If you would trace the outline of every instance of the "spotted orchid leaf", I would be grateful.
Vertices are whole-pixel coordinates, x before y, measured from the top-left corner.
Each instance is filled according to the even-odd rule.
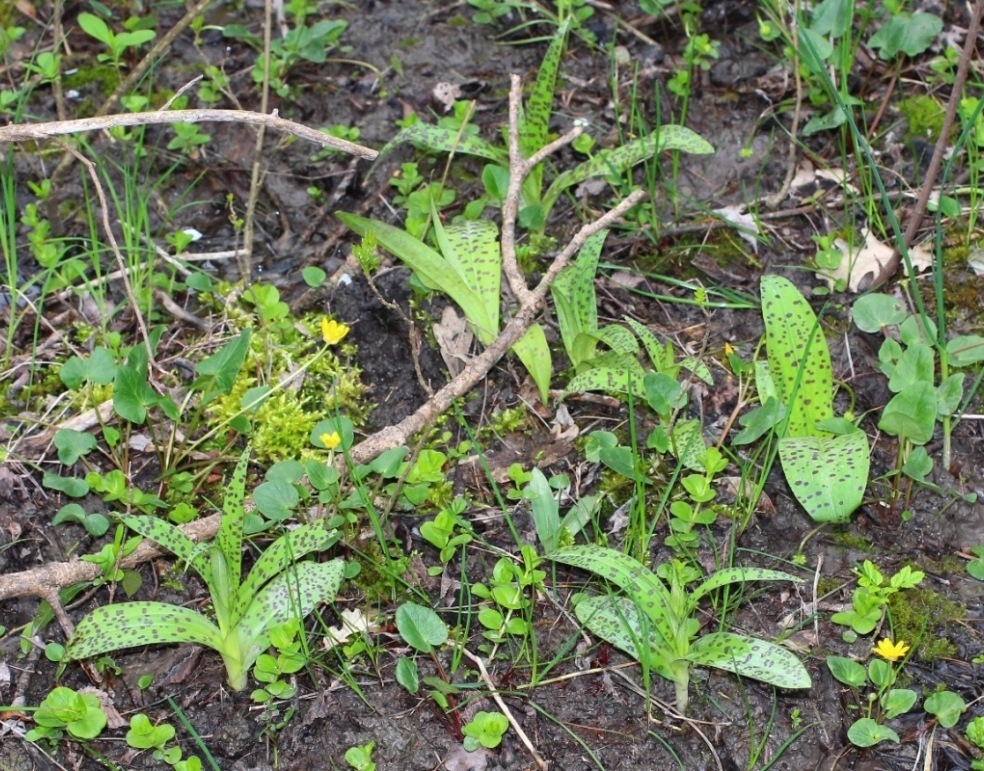
[[[432,201],[432,220],[436,237],[442,256],[463,282],[477,297],[483,308],[489,326],[481,329],[473,322],[474,333],[484,345],[488,345],[495,339],[499,329],[501,270],[501,257],[498,239],[498,229],[493,221],[484,219],[467,221],[445,227],[441,222],[435,206]]]
[[[193,568],[207,584],[211,582],[211,566],[205,549],[186,535],[181,529],[159,518],[146,515],[123,515],[120,519],[128,527],[140,535],[156,543],[174,554]]]
[[[326,563],[302,562],[279,574],[258,593],[242,616],[236,629],[235,634],[242,656],[244,671],[248,669],[269,644],[267,636],[270,629],[293,618],[304,619],[318,603],[332,601],[336,595],[344,574],[344,561],[336,559]]]
[[[682,620],[673,611],[670,594],[660,579],[641,563],[630,556],[612,549],[594,546],[571,546],[547,555],[549,559],[592,572],[604,578],[622,589],[654,623],[658,633],[668,639],[672,639],[674,629]]]
[[[234,611],[237,618],[241,617],[243,613],[263,586],[310,552],[326,550],[340,538],[337,531],[327,529],[323,520],[318,520],[286,533],[265,549],[263,553],[257,560],[239,589]]]
[[[562,339],[568,355],[576,368],[582,362],[576,355],[575,341],[580,334],[592,334],[598,330],[597,304],[594,282],[602,248],[609,231],[602,230],[587,239],[573,262],[560,272],[550,288],[556,310]]]
[[[687,659],[695,665],[712,667],[783,688],[795,689],[810,688],[812,684],[810,676],[801,661],[790,651],[770,642],[731,633],[723,632],[704,635],[692,643]]]
[[[543,203],[544,209],[548,212],[565,189],[594,177],[625,171],[663,151],[676,150],[696,154],[709,154],[714,152],[713,147],[695,132],[683,126],[665,125],[648,135],[619,146],[600,151],[589,160],[558,176],[545,193]]]
[[[75,660],[100,655],[116,650],[140,646],[179,643],[193,643],[220,650],[223,643],[219,629],[201,614],[183,607],[157,602],[128,602],[96,608],[79,622],[66,648],[65,660]]]
[[[374,234],[379,244],[411,268],[425,284],[446,294],[458,305],[476,330],[498,329],[492,323],[481,297],[468,286],[456,270],[452,269],[442,255],[405,231],[381,221],[367,219],[343,212],[338,212],[337,216],[346,226],[361,236],[370,232]]]
[[[662,677],[673,680],[673,675],[668,663],[669,645],[646,616],[639,613],[636,604],[626,597],[593,596],[582,598],[574,608],[578,620],[592,633],[621,650],[638,661],[647,663],[650,668]]]
[[[825,436],[829,434],[816,428],[816,423],[833,418],[833,394],[832,371],[828,348],[815,313],[797,288],[785,278],[773,275],[763,275],[760,287],[769,366],[778,391],[779,399],[787,408],[788,422],[785,435],[790,437]]]
[[[852,512],[860,506],[867,484],[870,462],[870,451],[866,435],[859,429],[848,433],[831,437],[786,437],[780,440],[778,447],[783,472],[796,499],[816,522],[847,522]]]
[[[528,99],[519,127],[519,140],[521,153],[527,158],[545,146],[549,128],[549,124],[556,85],[556,79],[571,23],[570,17],[558,27],[544,56]]]
[[[251,447],[247,445],[234,471],[228,486],[223,504],[223,513],[216,539],[216,544],[225,559],[228,583],[234,593],[240,585],[243,529],[245,515],[243,503],[245,496],[245,487]],[[234,602],[235,596],[230,594],[229,603]]]
[[[564,393],[566,394],[590,391],[605,391],[613,393],[627,393],[631,387],[636,393],[641,393],[644,372],[638,363],[633,360],[624,362],[624,366],[599,366],[577,375],[569,381]]]
[[[410,143],[421,146],[433,152],[451,152],[479,157],[504,165],[508,160],[506,151],[478,137],[469,135],[454,129],[421,123],[417,123],[403,129],[380,150],[370,171],[374,170],[381,160],[396,148],[404,144]]]
[[[788,581],[799,583],[802,579],[782,571],[753,567],[733,567],[719,570],[712,574],[689,594],[689,602],[691,607],[695,609],[700,599],[717,589],[729,584],[766,580]]]

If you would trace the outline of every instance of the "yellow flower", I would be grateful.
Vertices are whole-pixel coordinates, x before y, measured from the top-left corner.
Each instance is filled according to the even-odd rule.
[[[341,341],[348,333],[350,329],[347,325],[339,323],[333,319],[331,320],[324,316],[321,322],[321,330],[324,341],[328,344],[333,345]]]
[[[894,662],[904,657],[909,650],[911,646],[902,641],[895,643],[889,638],[884,638],[874,647],[873,652],[877,655],[889,661]]]
[[[324,446],[329,450],[333,450],[341,444],[341,438],[338,432],[326,433],[320,434],[319,439]]]

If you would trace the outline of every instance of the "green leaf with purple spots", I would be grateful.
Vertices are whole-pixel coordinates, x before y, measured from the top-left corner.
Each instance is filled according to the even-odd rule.
[[[550,186],[544,196],[543,203],[544,209],[548,212],[565,189],[591,178],[625,171],[665,150],[674,150],[697,154],[711,154],[715,149],[705,140],[690,129],[675,125],[665,125],[652,133],[617,147],[600,151],[589,160],[558,176]]]
[[[781,571],[754,567],[733,567],[716,571],[690,593],[689,602],[695,606],[700,599],[715,590],[729,584],[763,580],[778,580],[799,583],[802,579]]]
[[[251,446],[247,445],[233,473],[232,478],[228,485],[223,505],[223,513],[216,539],[216,544],[224,556],[229,585],[234,593],[240,585],[241,575],[242,544],[245,513],[243,503],[245,496],[245,487],[251,450]],[[234,602],[235,596],[229,596],[229,603]]]
[[[195,542],[177,527],[159,518],[143,515],[123,515],[120,519],[128,527],[142,536],[151,540],[174,554],[193,568],[207,584],[211,582],[211,567],[203,546]]]
[[[381,160],[393,150],[403,144],[410,143],[420,146],[433,152],[464,154],[483,158],[504,165],[508,159],[505,150],[475,136],[471,136],[457,130],[421,123],[417,123],[403,129],[380,150],[370,171],[374,170]]]
[[[570,17],[558,27],[542,61],[519,124],[519,137],[520,149],[524,157],[529,157],[546,145],[558,70],[565,46],[571,22]]]
[[[809,674],[802,663],[792,652],[773,643],[732,633],[723,632],[704,635],[692,644],[688,659],[695,665],[712,667],[783,688],[795,689],[810,688],[812,684]]]
[[[66,647],[65,660],[73,660],[97,656],[116,650],[147,645],[182,643],[198,644],[218,650],[222,648],[222,637],[217,627],[199,613],[183,607],[157,602],[131,602],[98,607],[80,621]]]
[[[674,679],[666,657],[669,646],[646,615],[640,614],[636,604],[626,597],[593,596],[582,598],[574,608],[578,620],[592,633],[618,648],[638,661],[647,663],[652,670],[666,679]]]
[[[787,408],[788,421],[785,437],[828,436],[815,427],[817,423],[833,417],[833,394],[832,371],[828,347],[816,315],[798,289],[788,279],[773,275],[764,275],[761,280],[761,298],[769,366],[777,388],[780,400]]]
[[[402,261],[416,273],[426,285],[447,294],[462,310],[477,332],[498,328],[492,322],[482,298],[473,291],[442,255],[405,231],[383,222],[368,219],[338,211],[337,216],[346,226],[362,236],[369,232],[373,233],[381,246]]]
[[[633,359],[633,363],[626,362],[624,366],[599,366],[577,375],[569,381],[564,393],[566,394],[590,391],[604,391],[614,393],[628,393],[630,388],[637,394],[641,394],[644,373],[641,367]]]
[[[337,531],[328,529],[323,520],[318,520],[286,533],[269,546],[257,560],[239,589],[234,611],[238,617],[243,613],[262,587],[293,564],[309,553],[326,550],[339,540],[340,535]]]
[[[551,292],[565,349],[575,368],[584,361],[579,356],[575,342],[580,334],[594,334],[598,329],[597,302],[594,282],[602,248],[609,231],[602,230],[587,239],[573,262],[560,272],[551,287]]]
[[[467,221],[445,227],[441,221],[435,206],[432,202],[432,219],[435,234],[442,256],[481,303],[488,324],[488,328],[480,328],[466,311],[478,340],[488,346],[498,334],[500,309],[501,263],[497,226],[493,221],[484,219]]]
[[[318,603],[332,601],[336,595],[342,580],[344,571],[344,561],[337,559],[326,563],[304,562],[295,565],[277,576],[256,595],[236,627],[235,633],[246,671],[269,644],[267,636],[270,629],[293,618],[304,619]]]
[[[783,472],[796,499],[816,522],[847,522],[852,512],[861,504],[868,480],[870,453],[866,435],[859,429],[845,434],[829,437],[788,437],[781,439],[778,446]]]
[[[547,555],[549,559],[593,572],[621,588],[654,623],[659,634],[666,639],[673,639],[673,631],[680,619],[673,613],[670,594],[663,583],[646,566],[628,555],[609,548],[593,546],[571,546]]]

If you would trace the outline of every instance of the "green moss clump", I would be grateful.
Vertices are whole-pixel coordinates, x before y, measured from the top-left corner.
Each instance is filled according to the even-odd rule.
[[[845,528],[838,531],[832,531],[828,533],[829,537],[833,543],[842,548],[857,550],[869,554],[873,552],[873,544],[868,538],[845,527]]]
[[[900,100],[898,107],[907,122],[909,136],[925,138],[935,141],[939,135],[942,128],[945,110],[942,104],[936,99],[927,95],[916,95]]]
[[[209,427],[213,428],[239,414],[244,394],[257,385],[273,385],[282,381],[313,357],[318,356],[297,379],[301,387],[292,384],[273,394],[251,416],[253,449],[259,461],[300,460],[322,455],[311,446],[311,432],[317,423],[341,410],[357,425],[364,422],[373,405],[364,400],[365,389],[360,379],[361,370],[348,362],[355,354],[354,346],[335,347],[319,356],[321,314],[308,314],[295,323],[276,323],[254,330],[246,360],[230,393],[217,398],[206,410]],[[250,314],[235,314],[236,306],[226,309],[226,314],[237,328],[248,328],[256,322]],[[256,374],[261,372],[266,373],[262,380]]]
[[[101,97],[107,97],[113,93],[120,83],[120,73],[110,64],[98,64],[94,66],[80,67],[74,72],[62,76],[64,90],[80,90],[94,82],[98,83]]]
[[[966,608],[962,604],[948,599],[939,593],[927,588],[917,587],[893,594],[888,601],[894,639],[909,642],[917,646],[916,655],[921,661],[928,662],[956,655],[956,645],[945,635],[950,624],[963,619],[966,615]]]

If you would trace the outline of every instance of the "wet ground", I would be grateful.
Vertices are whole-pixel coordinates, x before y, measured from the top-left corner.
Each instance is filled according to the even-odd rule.
[[[926,620],[926,639],[950,639],[954,647],[932,662],[911,661],[911,686],[928,693],[941,683],[970,702],[980,695],[984,621],[981,585],[966,574],[956,553],[984,543],[984,505],[913,489],[905,522],[884,476],[895,464],[896,444],[875,432],[873,418],[864,426],[875,440],[868,500],[849,526],[831,527],[807,538],[815,525],[794,502],[777,470],[768,481],[765,501],[736,544],[741,562],[788,570],[805,538],[806,582],[797,589],[757,594],[729,622],[752,634],[774,640],[788,617],[803,625],[793,637],[814,682],[809,692],[787,692],[712,670],[695,673],[688,722],[666,709],[673,687],[657,678],[647,699],[638,668],[608,645],[586,644],[564,607],[581,582],[561,571],[553,598],[537,598],[534,630],[538,664],[550,669],[532,689],[529,653],[516,648],[490,665],[490,674],[539,756],[553,769],[851,769],[970,768],[965,746],[918,711],[891,722],[904,742],[859,752],[847,740],[851,698],[823,663],[827,654],[867,656],[870,641],[847,645],[826,612],[850,601],[852,567],[870,558],[888,573],[910,563],[927,571],[925,603],[945,598],[965,607],[960,619],[937,611]],[[529,769],[537,764],[510,729],[498,750],[463,753],[459,725],[426,697],[413,696],[394,682],[394,661],[406,650],[391,626],[375,629],[378,655],[297,674],[297,696],[274,713],[227,689],[221,660],[206,650],[188,670],[188,647],[120,654],[105,684],[120,714],[138,710],[174,722],[165,695],[177,702],[223,769],[346,769],[345,750],[373,741],[379,769]],[[700,212],[773,194],[785,173],[786,145],[764,115],[770,106],[758,93],[775,61],[752,47],[754,16],[747,4],[719,3],[705,11],[726,48],[690,103],[689,125],[716,145],[714,157],[684,157],[679,170],[676,211],[665,201],[655,206],[666,233],[625,233],[609,242],[608,262],[646,267],[753,292],[760,272],[778,272],[808,291],[817,281],[801,267],[812,253],[811,234],[830,230],[819,211],[769,220],[769,244],[742,256],[737,237],[709,229],[674,235],[673,227],[707,220]],[[413,339],[399,313],[385,306],[358,275],[312,292],[298,278],[302,267],[316,264],[338,279],[352,239],[331,213],[337,209],[392,220],[387,178],[413,151],[403,148],[369,175],[369,164],[339,157],[313,162],[311,147],[268,136],[268,176],[258,208],[254,277],[278,285],[295,312],[325,308],[350,325],[373,410],[367,430],[393,424],[417,408],[427,396],[413,373],[411,346],[416,345],[425,381],[438,388],[446,377],[440,357],[421,332]],[[284,116],[311,126],[343,124],[360,128],[359,143],[380,148],[409,111],[437,112],[434,89],[440,81],[460,85],[476,99],[476,123],[492,138],[504,121],[508,74],[532,80],[545,47],[525,32],[497,41],[491,28],[472,23],[467,6],[412,2],[364,2],[336,12],[348,22],[343,60],[299,67],[290,77],[297,93],[271,103]],[[561,132],[583,117],[603,143],[616,141],[617,98],[625,99],[634,80],[639,93],[654,94],[683,44],[674,21],[651,21],[625,2],[624,19],[649,40],[616,28],[615,16],[598,12],[590,29],[624,47],[628,63],[614,74],[610,55],[574,39],[561,67],[560,110],[550,127]],[[204,236],[196,251],[227,249],[235,238],[225,205],[228,193],[243,207],[248,191],[253,132],[235,124],[218,124],[205,153],[181,166],[152,209],[156,227],[196,227]],[[616,319],[628,313],[679,344],[719,352],[726,342],[748,360],[763,330],[757,311],[708,310],[654,300],[626,290],[611,270],[599,282],[602,314]],[[25,478],[23,492],[9,478],[0,497],[0,532],[14,542],[0,552],[0,571],[11,572],[62,559],[82,532],[44,526],[60,503]],[[876,367],[878,341],[847,324],[843,307],[832,307],[827,318],[842,334],[830,337],[835,378],[854,386],[857,414],[883,406],[890,395]],[[505,435],[489,450],[493,476],[503,479],[510,462],[530,462],[548,447],[552,469],[598,484],[599,472],[568,446],[553,446],[544,429]],[[951,469],[937,469],[931,478],[943,489],[984,495],[984,440],[980,421],[963,421],[955,428]],[[0,769],[99,768],[95,755],[64,741],[56,752],[58,765],[39,748],[8,736],[0,743]],[[504,362],[463,409],[476,426],[523,402],[522,372]],[[232,76],[230,88],[247,108],[258,108],[249,80],[253,52],[206,29],[201,51]],[[706,426],[721,428],[734,405],[735,389],[719,366],[701,405]],[[568,410],[582,432],[625,425],[626,409],[571,399]],[[163,764],[113,738],[91,744],[114,768],[161,768]],[[182,36],[172,58],[155,72],[155,81],[177,89],[200,54]],[[409,272],[395,265],[377,282],[382,296],[409,311]],[[476,512],[476,528],[491,545],[516,551],[501,515]],[[55,683],[54,666],[41,657],[26,685],[26,704],[38,704]],[[202,589],[191,583],[183,596],[156,583],[167,561],[147,567],[143,589],[160,599],[186,603]],[[0,604],[0,619],[9,630],[31,621],[38,602],[21,598]],[[428,565],[436,564],[435,552],[419,538],[420,516],[400,515],[398,529]],[[15,658],[17,638],[8,636],[1,645],[12,679],[0,683],[0,703],[13,695],[24,662]],[[484,477],[461,465],[453,471],[455,490],[481,499],[490,492]],[[224,7],[208,19],[214,24],[241,23],[258,30],[262,11]],[[711,532],[699,557],[706,562],[732,535],[723,519]],[[562,203],[555,216],[560,239],[574,231],[580,212]],[[472,581],[486,577],[496,557],[480,553],[467,566]],[[803,608],[815,599],[811,585],[818,564],[824,581],[817,621]],[[456,619],[452,603],[433,583],[423,583],[450,623]],[[365,598],[354,592],[341,596],[334,612],[366,606]],[[77,688],[88,684],[80,668],[71,666],[59,682]],[[662,296],[682,292],[655,279],[636,286]],[[134,679],[152,668],[156,685],[141,691]],[[474,668],[463,661],[457,682],[476,683]],[[519,508],[513,515],[521,533],[533,531],[527,515]],[[486,694],[464,709],[497,709]],[[71,613],[77,620],[93,601],[86,593]],[[192,204],[171,211],[193,181]],[[651,121],[658,109],[651,97],[640,100]],[[439,175],[442,161],[421,160],[422,168]],[[28,155],[18,161],[26,175],[38,169]],[[105,140],[93,138],[94,152],[109,152]],[[970,322],[981,313],[980,300],[965,314]],[[436,674],[430,661],[421,660],[422,676]],[[95,98],[84,86],[77,99]],[[322,203],[306,191],[318,187]]]

